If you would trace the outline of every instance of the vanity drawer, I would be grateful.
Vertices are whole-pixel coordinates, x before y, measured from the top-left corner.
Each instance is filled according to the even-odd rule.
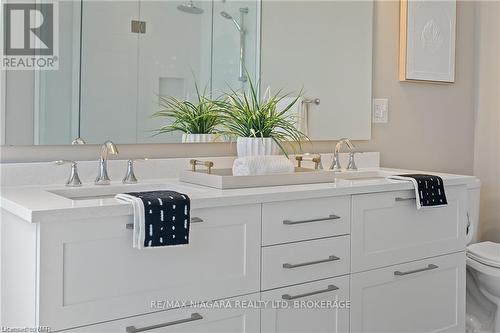
[[[348,235],[336,237],[265,247],[262,250],[262,289],[265,290],[322,279],[349,273],[350,259],[349,255],[350,249],[350,240]]]
[[[466,269],[464,251],[454,254],[442,256],[355,274],[351,275],[351,332],[379,333],[426,332],[465,332],[465,279]]]
[[[123,216],[45,224],[40,225],[40,239],[45,240],[40,245],[40,325],[50,326],[55,330],[152,312],[151,301],[156,300],[196,301],[218,299],[260,291],[260,219],[261,211],[260,204],[193,210],[190,216],[201,218],[202,222],[191,224],[190,245],[140,250],[132,248],[132,231],[125,228],[127,224],[132,222],[132,216]]]
[[[293,332],[300,333],[349,333],[349,276],[336,277],[338,278],[329,279],[263,292],[261,298],[264,303],[268,302],[268,304],[261,312],[261,333],[289,333]],[[271,304],[276,304],[281,305],[272,307]]]
[[[425,208],[417,210],[415,200],[403,200],[415,197],[415,191],[397,191],[358,195],[354,195],[352,200],[353,210],[351,233],[351,264],[353,273],[379,267],[465,250],[466,243],[466,227],[467,223],[466,200],[466,186],[450,186],[445,189],[449,205],[443,207]]]
[[[331,197],[268,203],[263,204],[262,213],[263,233],[262,238],[264,246],[303,240],[348,234],[350,229],[350,196],[341,196],[339,197]]]
[[[240,302],[259,302],[259,294],[255,294],[233,299],[229,299],[214,303],[213,305],[222,304],[230,304],[225,308],[208,308],[208,306],[194,306],[158,312],[151,314],[82,327],[81,328],[63,331],[69,333],[133,333],[138,331],[142,332],[201,333],[213,333],[217,332],[238,333],[255,333],[259,332],[260,320],[260,310],[256,308],[250,308],[246,309],[234,306]],[[161,300],[158,299],[158,305],[161,306]]]

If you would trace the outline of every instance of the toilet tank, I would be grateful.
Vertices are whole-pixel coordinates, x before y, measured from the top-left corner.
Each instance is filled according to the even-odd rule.
[[[478,242],[479,213],[480,209],[480,180],[476,179],[474,183],[469,185],[467,193],[468,197],[468,217],[470,222],[470,226],[468,232],[467,243],[469,244]]]

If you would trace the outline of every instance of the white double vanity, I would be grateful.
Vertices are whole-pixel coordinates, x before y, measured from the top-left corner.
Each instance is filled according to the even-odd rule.
[[[47,326],[54,330],[67,330],[71,332],[443,332],[465,332],[465,249],[467,241],[469,189],[478,186],[475,177],[443,174],[449,204],[445,207],[417,210],[411,183],[385,180],[388,175],[408,172],[404,170],[374,169],[368,172],[360,169],[331,183],[222,190],[181,183],[176,179],[142,180],[136,185],[85,186],[78,188],[59,186],[14,186],[2,188],[1,261],[1,325],[15,327]],[[189,194],[192,203],[190,244],[185,246],[138,250],[132,248],[132,206],[115,201],[112,195],[122,191],[169,189]]]

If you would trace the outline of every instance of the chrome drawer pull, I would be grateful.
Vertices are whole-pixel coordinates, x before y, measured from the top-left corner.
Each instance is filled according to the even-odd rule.
[[[192,313],[190,317],[190,318],[173,321],[161,324],[154,325],[141,328],[137,328],[134,326],[130,326],[126,327],[126,333],[137,333],[160,328],[175,325],[200,320],[204,318],[198,313]]]
[[[340,217],[336,215],[332,214],[328,216],[329,217],[313,219],[296,221],[287,220],[283,220],[283,224],[286,225],[293,225],[307,223],[325,221],[339,219],[340,219]]]
[[[436,269],[440,267],[438,266],[433,264],[429,264],[427,267],[419,269],[403,272],[399,271],[395,271],[394,274],[394,275],[398,276],[402,276],[416,273],[426,271]]]
[[[396,197],[395,200],[396,202],[405,201],[411,201],[416,200],[416,197],[405,198],[401,197]]]
[[[341,259],[333,255],[332,255],[325,259],[314,261],[307,262],[296,264],[284,263],[283,266],[283,268],[289,269],[306,266],[323,263],[336,261]]]
[[[334,285],[327,285],[329,286],[325,289],[317,291],[302,294],[291,296],[293,295],[286,294],[282,295],[282,299],[285,300],[292,300],[305,297],[323,293],[334,291],[340,289]]]
[[[192,217],[190,221],[190,223],[200,223],[204,222],[204,220],[198,217]],[[134,229],[134,225],[133,223],[130,223],[126,224],[126,229],[130,229],[130,230]]]

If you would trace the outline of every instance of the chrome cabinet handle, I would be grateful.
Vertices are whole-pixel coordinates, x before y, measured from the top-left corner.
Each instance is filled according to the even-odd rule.
[[[403,201],[407,201],[416,200],[416,197],[405,198],[401,197],[396,197],[395,200],[397,202]]]
[[[283,220],[283,224],[286,225],[293,225],[307,223],[325,221],[339,219],[340,219],[340,217],[336,215],[332,214],[327,217],[323,218],[312,219],[296,221],[287,220]]]
[[[296,264],[284,263],[283,266],[283,268],[289,269],[306,266],[323,263],[336,261],[339,260],[340,260],[340,258],[333,255],[332,255],[325,259],[314,261],[307,262]]]
[[[403,272],[399,271],[395,271],[394,274],[394,275],[399,276],[403,276],[421,272],[427,271],[439,268],[439,266],[433,264],[429,264],[427,267],[419,269],[408,271]]]
[[[173,321],[161,324],[153,325],[145,327],[139,328],[134,327],[136,326],[130,326],[126,327],[126,333],[137,333],[160,328],[170,326],[186,323],[203,319],[203,315],[202,317],[199,313],[192,313],[190,317],[189,318]]]
[[[296,295],[292,295],[286,294],[282,295],[282,299],[285,300],[292,300],[305,297],[323,293],[334,291],[339,289],[337,286],[333,285],[327,285],[329,286],[325,289],[317,291],[301,294]]]
[[[190,223],[200,223],[204,222],[204,220],[198,217],[192,217],[190,221]],[[134,229],[134,225],[133,223],[130,223],[126,224],[126,229]]]

